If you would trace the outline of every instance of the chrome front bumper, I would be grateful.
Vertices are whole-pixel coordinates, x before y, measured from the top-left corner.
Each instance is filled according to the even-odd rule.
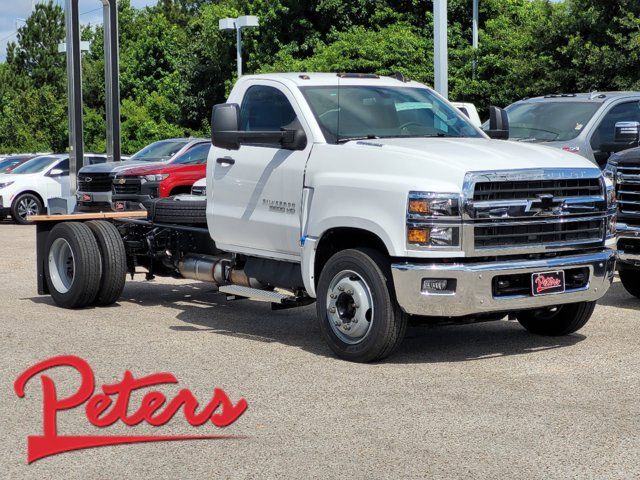
[[[637,241],[639,246],[640,247],[640,227],[632,226],[622,223],[618,223],[617,228],[618,240],[627,240],[631,239]],[[640,266],[640,248],[639,249],[635,252],[631,252],[623,250],[618,250],[618,258],[620,262],[637,266]]]
[[[604,249],[595,253],[565,256],[540,260],[517,260],[492,263],[420,264],[406,263],[396,263],[391,266],[397,299],[402,309],[408,314],[444,317],[458,317],[473,314],[495,312],[505,312],[586,301],[596,301],[606,293],[612,282],[615,269],[615,250]],[[585,287],[573,290],[568,290],[564,293],[543,296],[517,295],[496,297],[493,293],[493,277],[499,276],[559,270],[583,267],[589,268],[589,280]],[[449,279],[456,280],[456,291],[440,294],[422,293],[422,279]]]

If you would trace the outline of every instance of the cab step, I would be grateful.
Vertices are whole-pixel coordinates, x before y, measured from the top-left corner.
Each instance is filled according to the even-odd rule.
[[[274,291],[257,289],[249,287],[237,285],[225,285],[219,287],[219,292],[227,294],[227,300],[233,300],[237,297],[247,298],[251,300],[279,304],[294,302],[297,300],[295,296],[285,294]]]

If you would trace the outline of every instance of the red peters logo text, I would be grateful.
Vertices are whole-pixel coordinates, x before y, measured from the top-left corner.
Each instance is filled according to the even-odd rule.
[[[74,409],[84,405],[86,418],[94,426],[104,428],[120,422],[132,427],[144,422],[155,427],[166,425],[182,407],[185,420],[194,428],[210,422],[217,427],[227,427],[236,421],[247,409],[247,401],[241,397],[234,405],[222,388],[215,388],[210,402],[198,411],[199,402],[188,389],[181,389],[175,397],[169,400],[159,391],[151,390],[144,395],[136,411],[129,412],[130,395],[133,391],[158,385],[178,383],[177,377],[169,373],[157,373],[136,379],[129,370],[125,372],[120,383],[102,385],[101,392],[95,393],[95,379],[91,366],[84,360],[76,356],[57,356],[38,363],[21,374],[14,384],[15,393],[23,399],[27,381],[40,374],[43,408],[43,435],[28,436],[28,463],[49,456],[64,452],[102,446],[148,442],[190,440],[228,439],[242,437],[227,435],[147,436],[66,435],[57,435],[57,414],[61,411]],[[58,398],[54,381],[42,372],[57,367],[72,367],[81,375],[81,382],[76,392],[65,398]]]
[[[560,287],[562,282],[560,278],[548,276],[540,275],[535,278],[536,290],[538,293],[543,291]]]

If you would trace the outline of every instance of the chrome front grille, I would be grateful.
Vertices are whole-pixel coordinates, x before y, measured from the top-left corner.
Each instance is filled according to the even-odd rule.
[[[622,222],[631,225],[640,226],[640,164],[619,164],[617,168],[617,177],[616,192],[618,200],[619,214],[618,219]]]
[[[112,176],[108,173],[84,173],[80,172],[78,175],[78,191],[83,192],[109,192],[112,188]]]
[[[577,244],[592,241],[601,241],[604,236],[605,223],[603,219],[574,219],[570,221],[560,222],[551,222],[547,221],[535,222],[530,221],[524,222],[495,223],[488,225],[477,225],[474,232],[475,248],[487,248],[507,246],[516,246],[529,245],[533,243],[548,245],[554,245],[569,242]]]
[[[476,182],[473,198],[478,201],[492,201],[522,199],[530,199],[533,191],[537,194],[546,194],[557,198],[578,197],[597,195],[601,194],[602,188],[599,178],[589,178],[585,179],[562,179],[540,180],[529,180],[494,182]]]
[[[604,183],[598,168],[581,169],[537,169],[513,171],[473,172],[466,175],[464,191],[464,218],[463,241],[467,253],[478,255],[524,253],[538,253],[556,250],[583,248],[602,243],[607,235],[607,209]]]

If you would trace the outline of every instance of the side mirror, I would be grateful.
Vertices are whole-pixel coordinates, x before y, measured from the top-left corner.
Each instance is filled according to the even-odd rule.
[[[55,168],[51,170],[48,175],[51,177],[56,177],[65,175],[65,171],[61,169],[57,168]]]
[[[297,117],[294,121],[284,127],[281,131],[285,134],[283,137],[281,143],[283,148],[290,150],[304,150],[307,144],[307,137]]]
[[[624,144],[632,144],[637,143],[640,139],[640,122],[634,121],[625,121],[621,122],[617,122],[615,125],[615,130],[614,139],[615,143]]]
[[[238,136],[240,125],[240,108],[238,104],[227,103],[223,104],[218,104],[213,107],[211,121],[211,132],[212,144],[217,147],[225,149],[237,150],[240,146]]]
[[[618,152],[638,146],[640,139],[640,122],[634,121],[624,121],[615,123],[613,143],[602,143],[597,150],[599,152],[603,152],[607,154]]]
[[[239,149],[242,144],[257,145],[280,145],[283,149],[294,150],[301,150],[306,147],[307,141],[305,133],[297,119],[279,131],[240,131],[240,107],[236,104],[216,104],[212,111],[211,123],[212,133],[212,144],[216,147],[233,150]]]
[[[509,137],[509,122],[507,112],[499,107],[491,106],[490,111],[489,129],[484,131],[490,138],[495,139],[507,140]]]

